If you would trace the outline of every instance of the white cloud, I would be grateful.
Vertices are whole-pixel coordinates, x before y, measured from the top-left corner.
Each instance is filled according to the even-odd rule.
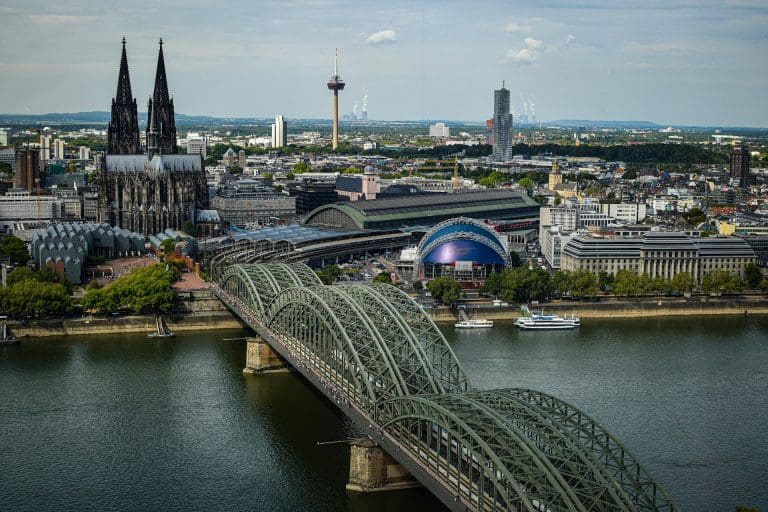
[[[533,50],[541,48],[543,44],[543,42],[532,37],[527,37],[523,40],[527,48]]]
[[[396,32],[390,29],[386,29],[369,35],[364,43],[374,45],[388,44],[392,44],[397,41]]]
[[[530,27],[519,24],[515,22],[509,22],[505,27],[505,32],[512,33],[522,32],[526,32],[530,31]]]
[[[507,56],[507,61],[518,63],[522,63],[529,64],[535,62],[537,58],[537,56],[535,52],[528,48],[525,48],[517,50],[512,49],[508,51]]]
[[[576,41],[576,37],[572,34],[569,34],[566,39],[565,44],[565,45],[569,45],[574,43]]]

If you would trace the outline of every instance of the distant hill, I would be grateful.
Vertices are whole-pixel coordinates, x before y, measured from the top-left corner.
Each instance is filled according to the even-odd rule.
[[[0,114],[0,123],[25,124],[39,125],[42,124],[95,124],[104,125],[108,124],[110,117],[110,113],[105,111],[93,111],[89,112],[63,113],[29,114]],[[176,113],[176,118],[177,124],[222,124],[228,120],[225,118],[218,118],[210,116],[189,116],[184,114]],[[146,124],[147,116],[147,112],[139,112],[139,119],[140,123]],[[246,119],[237,119],[238,124],[244,121]]]
[[[658,129],[664,127],[654,122],[638,120],[623,121],[615,120],[592,120],[566,119],[551,121],[544,124],[553,126],[574,127],[603,128],[618,128],[641,129]]]

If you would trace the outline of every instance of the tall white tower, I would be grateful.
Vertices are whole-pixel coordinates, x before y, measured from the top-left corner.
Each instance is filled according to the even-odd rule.
[[[271,139],[272,147],[275,148],[283,147],[287,145],[287,124],[282,115],[277,115],[275,119],[275,123],[271,125]]]

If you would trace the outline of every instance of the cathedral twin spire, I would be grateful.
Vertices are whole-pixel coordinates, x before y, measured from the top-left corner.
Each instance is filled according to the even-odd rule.
[[[122,41],[123,47],[116,95],[112,102],[111,118],[108,129],[108,154],[141,154],[136,100],[132,96],[125,44],[125,37]],[[148,103],[148,114],[146,136],[147,152],[150,158],[155,154],[177,154],[175,118],[173,102],[169,95],[161,39],[153,94]]]

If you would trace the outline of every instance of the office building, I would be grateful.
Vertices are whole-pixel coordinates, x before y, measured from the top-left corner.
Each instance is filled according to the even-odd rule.
[[[51,196],[32,196],[29,191],[11,191],[0,197],[0,221],[46,221],[61,218],[62,212],[62,201]]]
[[[8,130],[3,129],[5,130],[0,130],[0,147],[9,145],[9,141],[11,138],[11,132]]]
[[[501,89],[494,91],[493,130],[493,160],[502,162],[510,160],[511,156],[511,132],[513,121],[512,115],[510,113],[510,95],[509,90],[505,88],[503,83]]]
[[[282,115],[277,115],[275,119],[275,123],[271,125],[271,144],[272,148],[276,148],[283,147],[287,145],[287,124]]]
[[[586,236],[575,236],[563,246],[561,257],[561,269],[570,271],[585,270],[596,274],[603,271],[613,275],[622,270],[628,270],[654,278],[659,277],[670,279],[680,273],[690,273],[700,285],[704,274],[713,270],[723,270],[743,277],[747,264],[755,262],[755,253],[748,243],[739,237],[715,238],[694,238],[680,232],[648,232],[637,238],[594,238]]]
[[[8,149],[4,149],[0,150],[0,163],[6,163],[11,167],[11,171],[15,172],[16,168],[16,150],[12,148]]]
[[[205,160],[207,157],[207,145],[205,139],[199,138],[187,139],[187,154],[195,154],[200,155]]]
[[[750,166],[750,156],[749,147],[745,145],[740,145],[733,148],[730,157],[730,174],[731,178],[736,178],[740,180],[740,187],[742,190],[746,189],[751,185]]]
[[[91,150],[89,147],[85,146],[80,146],[79,149],[79,160],[87,161],[90,160],[91,156]]]
[[[429,137],[450,137],[450,128],[443,123],[438,123],[429,126]]]
[[[218,211],[221,221],[228,224],[240,227],[251,226],[261,226],[273,224],[279,219],[286,219],[296,215],[296,198],[276,192],[273,188],[265,186],[260,180],[242,179],[238,181],[228,183],[217,191],[216,195],[211,198],[210,204],[212,208]]]
[[[339,196],[336,190],[336,180],[326,180],[315,178],[307,178],[299,177],[296,182],[289,183],[288,188],[289,195],[296,198],[296,213],[302,215],[311,211],[318,207],[337,202],[339,200]]]

